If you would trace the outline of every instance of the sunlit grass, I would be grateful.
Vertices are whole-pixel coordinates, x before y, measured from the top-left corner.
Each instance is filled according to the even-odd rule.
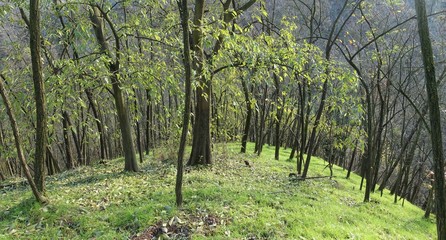
[[[147,157],[139,173],[122,173],[123,159],[110,160],[107,165],[95,165],[91,167],[83,167],[48,178],[48,196],[51,202],[48,206],[43,207],[35,203],[28,188],[24,186],[18,186],[13,189],[0,190],[0,239],[92,239],[125,239],[144,230],[153,224],[166,223],[176,215],[190,227],[193,239],[245,239],[249,238],[262,239],[433,239],[435,235],[435,224],[433,219],[424,219],[422,210],[408,203],[403,206],[393,203],[393,198],[386,191],[382,197],[378,194],[372,194],[372,203],[362,203],[363,193],[359,189],[360,178],[353,174],[349,180],[345,179],[346,172],[335,166],[333,179],[325,178],[294,182],[289,180],[288,174],[295,171],[296,161],[288,161],[289,150],[281,150],[281,161],[274,160],[274,148],[266,146],[260,158],[253,153],[253,144],[248,145],[248,154],[239,154],[239,144],[215,144],[214,149],[214,165],[200,168],[187,168],[184,178],[184,206],[180,209],[176,208],[174,203],[175,167],[172,161],[160,161],[151,156]],[[310,176],[328,176],[329,172],[323,160],[314,157],[309,172]],[[205,229],[190,216],[208,215],[218,216],[219,222],[215,228]],[[249,161],[251,167],[244,166],[244,160]]]

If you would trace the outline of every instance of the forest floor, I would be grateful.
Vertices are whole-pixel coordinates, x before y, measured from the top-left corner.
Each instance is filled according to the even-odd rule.
[[[138,173],[123,172],[123,159],[110,160],[105,164],[81,167],[47,178],[47,194],[51,202],[46,206],[41,206],[35,202],[28,187],[21,184],[13,184],[0,190],[0,239],[189,239],[416,239],[435,239],[435,218],[424,219],[422,210],[408,202],[395,204],[388,192],[372,194],[372,202],[363,203],[363,191],[359,191],[360,177],[353,174],[350,179],[345,179],[346,171],[334,166],[334,179],[320,178],[303,181],[291,181],[288,174],[295,171],[296,162],[287,160],[290,150],[281,150],[281,161],[274,160],[274,148],[265,146],[261,157],[251,154],[253,145],[249,145],[247,154],[239,154],[239,144],[216,144],[214,148],[214,165],[200,168],[186,168],[184,179],[184,206],[180,209],[175,206],[175,150],[161,149],[147,156]],[[309,172],[310,176],[329,176],[329,170],[322,159],[313,157]],[[250,166],[245,165],[244,160],[249,162]]]

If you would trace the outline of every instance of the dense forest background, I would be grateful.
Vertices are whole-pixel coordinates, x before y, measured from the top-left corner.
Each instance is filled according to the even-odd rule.
[[[296,172],[305,179],[312,154],[326,159],[330,168],[334,164],[359,173],[365,180],[360,187],[365,189],[365,201],[369,200],[371,193],[389,187],[397,202],[405,199],[430,211],[432,192],[428,176],[433,167],[427,99],[421,50],[413,1],[310,0],[226,1],[191,1],[188,5],[188,15],[177,1],[76,1],[55,0],[40,2],[40,22],[41,72],[44,85],[44,102],[47,119],[45,134],[47,141],[44,146],[44,171],[50,175],[96,161],[125,156],[125,170],[138,172],[138,163],[156,147],[165,146],[170,150],[163,153],[164,159],[176,159],[183,126],[187,129],[186,141],[193,147],[188,165],[212,164],[212,143],[239,141],[244,152],[248,141],[255,142],[255,153],[260,155],[265,144],[275,146],[278,161],[280,147],[292,148],[290,158],[297,158]],[[33,82],[32,55],[29,47],[30,31],[33,25],[27,2],[10,0],[0,2],[0,77],[9,96],[21,135],[23,151],[26,159],[33,160],[36,153],[36,130],[39,124]],[[440,99],[441,119],[445,120],[444,101],[446,68],[445,1],[426,1]],[[4,102],[0,104],[0,180],[23,175],[25,170],[18,159],[13,129]],[[190,59],[191,108],[185,108],[184,101],[188,76],[184,74],[185,59]],[[184,124],[183,115],[186,110],[192,124]],[[29,161],[32,174],[40,168]]]

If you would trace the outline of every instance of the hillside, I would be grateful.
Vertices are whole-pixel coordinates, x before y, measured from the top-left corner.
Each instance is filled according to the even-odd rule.
[[[0,239],[126,239],[142,235],[147,238],[155,235],[165,239],[202,239],[206,238],[219,239],[434,239],[436,234],[434,219],[424,219],[422,210],[406,202],[404,206],[393,204],[393,198],[387,192],[381,197],[377,194],[372,195],[372,203],[362,203],[363,193],[358,190],[360,178],[354,174],[349,180],[344,179],[346,172],[339,168],[334,169],[334,179],[323,178],[304,181],[290,181],[288,174],[295,169],[295,162],[286,161],[289,150],[282,150],[281,161],[273,161],[273,148],[265,147],[261,157],[251,154],[240,155],[238,143],[214,145],[214,166],[197,169],[186,168],[184,187],[184,209],[176,209],[174,202],[175,167],[173,161],[164,159],[168,150],[159,150],[147,157],[139,173],[122,173],[123,159],[117,159],[90,167],[83,167],[47,178],[48,196],[51,202],[48,206],[42,207],[35,203],[27,186],[17,185],[0,190]],[[310,176],[327,176],[329,172],[322,159],[312,158]],[[249,161],[251,167],[245,166],[244,160]],[[252,152],[252,145],[249,146],[248,152]]]

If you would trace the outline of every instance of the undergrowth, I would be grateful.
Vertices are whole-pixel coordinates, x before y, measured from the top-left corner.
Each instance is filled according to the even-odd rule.
[[[281,161],[273,160],[274,148],[266,146],[261,156],[239,153],[239,143],[214,145],[214,165],[196,168],[186,167],[184,178],[184,206],[179,209],[174,204],[175,168],[174,159],[169,160],[163,155],[162,161],[152,156],[147,156],[138,173],[123,172],[123,159],[110,160],[105,164],[82,167],[47,178],[47,194],[51,204],[43,207],[35,202],[28,187],[18,184],[0,190],[0,239],[124,239],[145,236],[180,239],[384,239],[435,239],[435,219],[424,219],[422,210],[408,203],[403,206],[393,203],[393,197],[386,191],[382,197],[377,193],[372,195],[372,202],[362,203],[363,192],[358,190],[360,178],[353,174],[350,179],[345,179],[346,172],[334,166],[334,177],[314,179],[303,181],[293,181],[287,175],[295,170],[296,161],[286,160],[290,150],[281,150]],[[310,176],[326,176],[330,173],[322,159],[313,157],[309,172]],[[253,145],[249,144],[247,152],[252,152]],[[243,162],[248,161],[249,167]]]

